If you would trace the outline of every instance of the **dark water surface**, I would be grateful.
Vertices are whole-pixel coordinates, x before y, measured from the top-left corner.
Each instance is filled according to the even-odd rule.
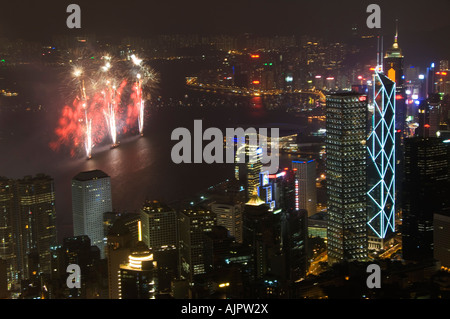
[[[277,111],[266,111],[260,98],[225,98],[223,103],[208,103],[209,97],[201,93],[187,91],[183,85],[183,78],[190,73],[176,66],[157,66],[162,77],[157,94],[161,95],[161,100],[167,101],[186,100],[187,93],[190,106],[166,106],[149,105],[147,109],[146,128],[144,138],[132,134],[119,136],[120,146],[111,150],[107,141],[102,145],[95,146],[92,160],[86,160],[82,152],[72,158],[65,147],[56,152],[49,147],[49,143],[55,139],[54,131],[64,102],[59,90],[60,80],[55,74],[43,68],[36,68],[0,70],[0,89],[5,86],[20,93],[20,98],[0,98],[0,175],[12,178],[21,178],[26,175],[44,173],[54,177],[55,183],[58,239],[72,235],[71,188],[71,179],[81,171],[99,169],[111,176],[113,205],[115,211],[137,211],[145,199],[157,199],[169,202],[181,199],[233,176],[233,164],[174,164],[171,160],[170,153],[175,141],[171,141],[171,132],[178,127],[186,127],[192,129],[194,119],[203,119],[203,129],[214,126],[222,129],[247,124],[259,125],[270,122],[290,123],[299,126],[306,125],[304,119],[296,117],[283,110]],[[19,109],[13,112],[8,109],[13,104],[20,105]]]

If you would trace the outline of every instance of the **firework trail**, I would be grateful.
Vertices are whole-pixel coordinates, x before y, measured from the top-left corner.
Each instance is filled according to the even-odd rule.
[[[112,144],[112,148],[118,146],[117,137],[117,128],[116,117],[119,106],[121,101],[121,97],[123,89],[126,84],[125,79],[117,88],[116,80],[113,76],[110,71],[112,67],[111,60],[110,56],[104,56],[105,63],[102,67],[102,71],[106,73],[105,82],[107,87],[102,91],[103,97],[103,112],[105,117],[109,132]]]
[[[137,117],[138,127],[140,136],[143,136],[144,126],[145,104],[143,92],[143,87],[150,84],[154,84],[157,80],[156,74],[149,68],[144,65],[143,60],[139,58],[134,54],[130,57],[135,69],[137,68],[133,89],[133,94],[132,92],[131,99],[133,100],[134,110],[129,111],[129,116]]]
[[[85,146],[86,156],[89,160],[92,156],[93,143],[92,140],[92,119],[89,118],[88,113],[88,99],[86,94],[86,90],[83,77],[82,79],[83,70],[77,67],[74,71],[74,76],[79,79],[80,92],[81,100],[81,104],[84,110],[84,134],[85,138],[84,142]]]
[[[70,72],[63,73],[62,84],[63,92],[66,100],[73,101],[63,107],[55,132],[56,139],[48,145],[55,151],[64,145],[69,148],[71,156],[75,156],[80,151],[84,153],[88,159],[92,157],[94,147],[107,141],[112,143],[111,147],[116,147],[119,143],[118,138],[119,134],[125,134],[130,130],[137,127],[141,136],[143,135],[144,123],[145,100],[149,97],[149,92],[157,81],[157,75],[139,59],[134,55],[126,59],[118,58],[113,60],[107,53],[95,53],[76,50],[68,53],[61,61],[62,64],[69,66]]]
[[[104,108],[103,113],[104,113],[109,133],[113,147],[117,146],[117,132],[116,119],[117,101],[117,97],[121,95],[117,93],[117,89],[115,85],[107,81],[107,88],[102,92],[103,96],[103,100]]]

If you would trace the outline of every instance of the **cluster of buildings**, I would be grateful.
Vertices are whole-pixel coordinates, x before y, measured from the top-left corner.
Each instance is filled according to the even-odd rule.
[[[199,203],[188,202],[177,208],[157,200],[146,200],[138,213],[120,213],[113,210],[110,176],[101,170],[82,172],[72,178],[72,208],[74,236],[57,243],[56,236],[53,179],[43,175],[16,180],[0,179],[0,298],[100,298],[123,299],[200,298],[326,298],[332,296],[370,297],[387,296],[387,291],[359,294],[366,263],[380,263],[388,274],[383,281],[389,288],[411,289],[412,281],[432,281],[436,287],[450,281],[446,275],[450,267],[450,201],[450,117],[448,97],[448,63],[431,64],[425,75],[404,68],[404,57],[396,34],[392,47],[378,57],[374,70],[360,79],[348,77],[341,85],[324,85],[322,75],[326,81],[334,80],[326,72],[340,69],[345,47],[335,42],[324,55],[318,42],[303,41],[304,55],[298,57],[298,63],[306,62],[308,77],[298,81],[301,88],[306,83],[311,88],[326,89],[324,153],[299,157],[273,175],[264,171],[258,149],[247,144],[241,149],[248,161],[236,164],[233,178],[219,191],[205,193]],[[285,54],[259,50],[256,39],[251,55],[234,50],[232,39],[221,38],[223,49],[228,50],[221,71],[201,75],[205,81],[222,79],[232,86],[261,87],[265,90],[296,89],[297,66],[285,67]],[[71,263],[81,267],[81,288],[67,288],[67,267]],[[261,39],[264,45],[295,47],[295,39],[283,38],[269,45]],[[326,206],[319,205],[317,183],[326,188]],[[317,173],[319,156],[325,162],[326,174],[320,178]],[[312,241],[318,237],[327,249],[316,251]],[[397,297],[415,297],[418,291],[411,290],[409,296],[398,293]],[[189,45],[206,39],[186,38]],[[173,40],[159,38],[169,44]]]

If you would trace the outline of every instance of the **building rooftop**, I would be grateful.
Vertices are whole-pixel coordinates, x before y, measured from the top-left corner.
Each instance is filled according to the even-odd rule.
[[[330,92],[330,93],[326,95],[339,97],[341,96],[345,96],[343,97],[350,96],[359,96],[364,95],[364,94],[354,91],[345,91],[344,90],[340,91]]]
[[[104,178],[109,177],[106,173],[100,170],[93,170],[91,171],[81,172],[74,177],[73,180],[82,181],[87,181],[96,179],[100,178]]]

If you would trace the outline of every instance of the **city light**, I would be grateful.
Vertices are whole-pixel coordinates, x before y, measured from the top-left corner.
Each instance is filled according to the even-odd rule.
[[[175,318],[183,315],[243,317],[258,306],[267,305],[271,316],[292,313],[271,303],[277,299],[292,299],[296,315],[308,315],[297,300],[322,299],[445,299],[450,297],[450,219],[449,186],[450,102],[448,36],[439,15],[448,8],[439,1],[383,7],[383,29],[379,29],[379,11],[365,11],[366,4],[354,6],[341,3],[285,1],[261,3],[245,0],[235,4],[186,2],[169,6],[144,1],[117,4],[92,1],[81,6],[82,28],[68,26],[76,14],[48,5],[20,6],[20,2],[6,1],[1,5],[0,58],[0,137],[3,157],[0,184],[0,299],[191,299],[162,309],[162,315]],[[338,314],[338,307],[315,307],[319,317],[325,309]],[[415,9],[414,19],[406,19],[401,9]],[[350,315],[365,315],[352,306],[344,307]],[[383,313],[383,307],[371,307],[373,313]],[[215,305],[212,299],[224,299]]]

